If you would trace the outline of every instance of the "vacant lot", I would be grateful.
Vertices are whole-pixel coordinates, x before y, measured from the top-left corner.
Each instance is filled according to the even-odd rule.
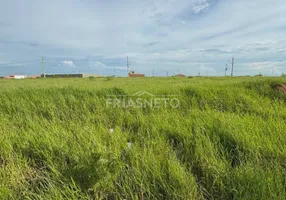
[[[149,78],[141,79],[113,78],[87,79],[0,80],[0,198],[5,199],[142,199],[286,199],[286,95],[272,86],[279,83],[285,83],[286,79],[278,78],[250,77],[246,78]],[[179,108],[165,107],[155,108],[151,106],[139,108],[129,107],[129,108],[106,106],[107,96],[131,95],[139,91],[145,91],[160,96],[176,95],[181,103]],[[153,98],[145,95],[141,98]],[[109,129],[114,129],[112,134]]]

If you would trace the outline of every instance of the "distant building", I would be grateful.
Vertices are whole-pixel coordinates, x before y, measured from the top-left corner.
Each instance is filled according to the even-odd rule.
[[[100,75],[94,74],[46,74],[45,77],[48,78],[82,78],[97,77],[101,77]],[[43,78],[44,76],[42,73],[41,77]]]
[[[93,77],[97,78],[102,77],[100,75],[96,74],[83,74],[83,78],[86,78]]]
[[[135,77],[145,77],[145,74],[139,74],[134,72],[136,71],[130,71],[128,74],[128,76],[132,78]]]
[[[183,74],[178,74],[174,76],[178,77],[185,77],[185,75]]]
[[[32,79],[41,78],[41,75],[28,76],[24,75],[11,75],[7,76],[1,76],[0,78],[3,79],[26,79],[27,78],[28,79]]]
[[[34,79],[41,78],[41,75],[37,75],[33,76],[27,76],[28,79]]]
[[[11,75],[9,76],[5,76],[2,78],[7,79],[24,79],[28,77],[24,75]]]

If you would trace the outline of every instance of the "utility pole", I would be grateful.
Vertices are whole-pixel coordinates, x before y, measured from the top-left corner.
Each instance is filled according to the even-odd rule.
[[[152,75],[154,78],[155,69],[153,67]]]
[[[234,56],[232,59],[232,69],[231,76],[233,76],[234,66]]]
[[[225,70],[225,77],[228,69],[228,65],[226,63]]]
[[[127,77],[129,74],[129,59],[127,55],[127,64],[126,62],[127,66]]]
[[[43,77],[46,78],[45,68],[44,63],[44,57],[42,57],[42,65]]]
[[[163,71],[166,73],[166,77],[170,76],[167,74],[169,74],[168,71]]]

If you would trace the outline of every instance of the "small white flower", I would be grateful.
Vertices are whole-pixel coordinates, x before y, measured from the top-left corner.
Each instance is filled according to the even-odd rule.
[[[114,129],[109,129],[109,133],[114,133]]]
[[[132,146],[132,143],[130,142],[128,142],[127,145],[130,150]]]

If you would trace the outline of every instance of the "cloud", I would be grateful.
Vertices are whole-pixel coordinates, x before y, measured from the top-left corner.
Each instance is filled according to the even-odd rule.
[[[236,70],[240,71],[243,70],[247,72],[248,72],[248,74],[254,75],[260,73],[265,74],[263,75],[271,76],[276,75],[274,76],[279,76],[284,72],[283,69],[286,65],[286,62],[284,61],[279,62],[275,61],[262,61],[260,62],[248,62],[241,65],[239,69]]]
[[[106,68],[107,66],[101,62],[97,61],[89,61],[89,66],[92,68],[96,68],[101,67],[102,68]]]
[[[99,68],[103,68],[107,70],[108,71],[116,70],[125,71],[127,70],[126,66],[119,66],[117,65],[109,66],[99,61],[89,61],[89,66],[92,68],[98,69]]]
[[[210,5],[207,0],[199,0],[197,4],[193,6],[193,10],[195,14],[199,14],[199,13],[207,10],[210,6]]]
[[[75,66],[74,62],[69,60],[66,60],[61,62],[63,65],[71,66]]]
[[[254,70],[267,70],[275,68],[276,69],[282,68],[282,66],[285,66],[286,62],[249,62],[251,63],[247,63],[247,67],[252,68]]]
[[[233,52],[220,49],[216,49],[215,48],[211,49],[205,49],[201,51],[204,52],[208,54],[230,54]]]
[[[146,44],[144,44],[144,47],[148,47],[146,48],[151,47],[160,43],[161,42],[155,41],[154,42],[150,42]]]

